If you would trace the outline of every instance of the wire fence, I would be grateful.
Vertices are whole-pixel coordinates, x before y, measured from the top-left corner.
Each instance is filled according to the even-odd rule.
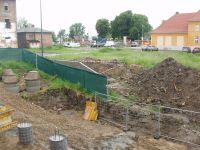
[[[108,122],[117,126],[121,127],[126,130],[130,130],[138,133],[151,135],[158,139],[162,137],[180,142],[194,146],[200,148],[200,112],[198,112],[187,110],[169,107],[158,105],[153,105],[141,103],[135,101],[130,102],[130,100],[123,99],[95,92],[95,100],[98,105],[99,115],[99,119]]]

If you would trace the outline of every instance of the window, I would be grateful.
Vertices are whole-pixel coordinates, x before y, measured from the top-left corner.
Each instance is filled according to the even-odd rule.
[[[5,39],[11,39],[11,37],[5,37]]]
[[[34,40],[34,34],[28,34],[27,37],[28,35],[27,39],[32,40]]]
[[[4,12],[8,12],[8,3],[4,3]]]
[[[195,44],[198,44],[199,42],[199,36],[195,36],[194,39]]]
[[[195,31],[200,31],[200,25],[195,25]]]
[[[10,29],[11,28],[11,24],[9,19],[5,19],[5,28]]]

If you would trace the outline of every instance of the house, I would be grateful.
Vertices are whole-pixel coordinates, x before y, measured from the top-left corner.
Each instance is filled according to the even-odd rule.
[[[186,46],[191,47],[191,48],[200,46],[200,9],[198,12],[192,13],[180,13],[176,12],[172,17],[165,21],[165,19],[160,26],[151,32],[151,43],[161,49],[181,50],[183,48],[182,47]]]
[[[31,27],[27,27],[29,28],[24,28],[20,29],[17,31],[18,47],[21,48],[37,48],[41,47],[41,29],[39,28]],[[43,47],[51,47],[53,43],[52,37],[52,33],[53,32],[49,31],[43,29],[42,31],[43,41]]]
[[[17,39],[16,30],[17,26],[16,15],[16,0],[0,0],[0,48],[8,48],[6,47],[16,48],[17,46]]]

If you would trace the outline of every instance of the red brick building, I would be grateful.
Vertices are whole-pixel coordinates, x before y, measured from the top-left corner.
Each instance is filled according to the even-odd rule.
[[[19,48],[37,48],[41,47],[41,29],[39,28],[32,27],[30,28],[24,28],[17,31],[18,45]],[[51,47],[53,42],[52,37],[52,33],[53,32],[49,31],[43,29],[43,46],[46,47]]]

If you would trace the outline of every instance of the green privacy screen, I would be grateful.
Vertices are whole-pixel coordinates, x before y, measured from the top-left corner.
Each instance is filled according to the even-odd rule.
[[[21,61],[22,59],[22,49],[18,49],[6,48],[0,48],[0,61]]]
[[[37,55],[33,53],[26,50],[22,50],[21,52],[22,56],[21,57],[24,62],[30,63],[35,65],[36,66],[37,64],[38,69],[39,69],[51,75],[56,75],[62,79],[67,80],[73,83],[80,83],[80,85],[86,89],[91,92],[97,92],[105,94],[107,94],[107,89],[106,84],[107,86],[107,80],[106,76],[105,76],[98,74],[93,73],[85,70],[75,68],[60,64],[53,61]]]

